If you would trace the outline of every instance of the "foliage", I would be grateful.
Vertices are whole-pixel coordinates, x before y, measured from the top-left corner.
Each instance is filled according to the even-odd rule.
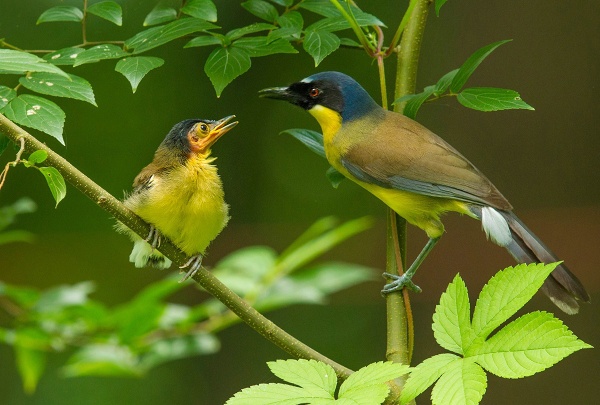
[[[390,388],[386,383],[409,372],[409,366],[390,362],[377,362],[364,367],[354,373],[340,385],[336,395],[337,380],[333,368],[326,364],[312,360],[279,360],[267,363],[272,373],[281,379],[294,385],[275,383],[257,385],[244,389],[236,394],[226,402],[227,405],[296,404],[348,404],[377,405],[383,403],[387,396]]]
[[[477,300],[472,319],[467,287],[458,274],[442,296],[433,316],[433,331],[438,344],[453,353],[439,354],[425,360],[413,369],[401,394],[401,403],[406,404],[435,383],[432,393],[433,404],[451,405],[456,404],[474,405],[480,402],[487,386],[485,370],[502,378],[522,378],[544,370],[576,351],[592,347],[579,339],[558,319],[548,312],[537,311],[523,315],[490,335],[528,302],[538,290],[558,263],[546,264],[523,264],[500,271],[484,286]]]
[[[26,391],[32,392],[44,371],[48,355],[53,352],[72,351],[63,369],[63,374],[68,377],[91,375],[139,377],[161,363],[191,356],[212,354],[220,348],[217,332],[240,321],[221,303],[212,297],[193,307],[170,301],[174,294],[195,284],[178,282],[179,276],[173,274],[160,281],[148,285],[129,301],[111,308],[89,297],[96,289],[92,282],[58,286],[42,291],[31,288],[0,283],[0,307],[15,319],[12,326],[0,328],[0,342],[10,345],[14,348],[17,365]],[[340,224],[333,218],[323,218],[315,223],[283,252],[279,255],[267,246],[252,246],[233,252],[218,262],[213,271],[224,283],[263,311],[283,308],[296,304],[324,304],[331,294],[375,278],[372,269],[357,265],[337,262],[326,262],[309,265],[314,260],[348,238],[368,228],[372,224],[369,219],[363,218]],[[0,225],[10,223],[16,213],[32,210],[31,201],[23,200],[0,211]]]

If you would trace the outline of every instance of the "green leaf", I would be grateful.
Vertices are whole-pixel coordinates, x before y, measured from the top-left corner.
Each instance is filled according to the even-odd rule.
[[[67,364],[63,369],[63,373],[66,377],[89,376],[141,376],[141,371],[139,367],[138,360],[130,348],[113,343],[102,343],[100,344],[93,344],[85,346],[71,356]]]
[[[336,262],[329,262],[316,265],[314,267],[294,273],[289,278],[294,281],[295,285],[312,285],[324,294],[331,294],[364,282],[377,280],[378,276],[375,271],[371,268],[356,264]]]
[[[457,99],[463,106],[480,111],[494,111],[510,109],[523,109],[534,110],[534,108],[524,102],[516,91],[506,89],[477,87],[478,88],[469,88],[464,90],[457,95]]]
[[[434,91],[434,95],[438,96],[446,92],[455,76],[458,73],[459,69],[455,69],[447,73],[439,79],[435,86]]]
[[[281,28],[270,31],[267,37],[267,43],[275,41],[279,39],[287,39],[285,40],[299,39],[301,32],[301,30],[294,28]]]
[[[521,264],[513,267],[509,267],[497,273],[483,288],[477,300],[474,311],[472,324],[475,335],[485,338],[494,330],[514,314],[529,301],[542,285],[545,280],[559,263],[551,263],[546,265],[542,264]]]
[[[143,23],[143,26],[150,26],[160,24],[171,21],[175,20],[177,17],[177,10],[171,7],[166,6],[160,3],[159,3],[148,13]]]
[[[553,365],[574,352],[591,346],[580,340],[558,319],[549,313],[538,311],[520,317],[500,330],[482,345],[472,358],[489,372],[504,378],[520,378],[532,375]]]
[[[305,31],[324,31],[333,32],[352,28],[349,23],[343,16],[338,16],[334,17],[327,17],[316,22],[307,27]],[[354,16],[357,24],[360,26],[386,26],[377,18],[370,14],[359,12]]]
[[[196,47],[216,45],[222,45],[222,39],[217,36],[208,35],[199,36],[194,38],[187,43],[183,48]]]
[[[54,103],[44,98],[31,95],[20,95],[12,100],[3,110],[3,114],[9,119],[19,124],[39,130],[52,136],[64,145],[62,134],[65,118],[65,113]]]
[[[130,302],[130,304],[144,306],[159,303],[165,298],[184,288],[185,284],[179,282],[179,277],[175,274],[174,274],[165,278],[148,285],[135,296]]]
[[[282,6],[287,7],[291,6],[293,4],[294,0],[271,0],[271,2]]]
[[[34,243],[35,239],[35,235],[30,232],[22,230],[12,230],[10,231],[5,231],[0,234],[0,245],[18,242]]]
[[[88,81],[80,77],[69,74],[67,78],[51,73],[38,72],[40,73],[33,73],[26,77],[22,77],[18,80],[25,88],[39,93],[53,96],[70,98],[85,101],[97,107],[92,87]]]
[[[149,302],[144,303],[137,300],[124,304],[114,311],[110,320],[119,338],[119,342],[128,343],[133,342],[149,332],[156,329],[164,311],[165,303]]]
[[[292,10],[285,13],[278,17],[276,21],[281,28],[288,28],[297,29],[298,31],[302,30],[304,24],[304,20],[301,13],[297,11]]]
[[[54,198],[56,203],[55,207],[59,206],[58,205],[66,195],[66,185],[64,179],[62,175],[56,168],[52,167],[42,167],[38,169],[44,176],[47,182],[49,188]]]
[[[333,188],[338,188],[342,181],[346,179],[346,177],[341,173],[334,168],[330,166],[326,171],[326,177],[329,181],[331,184]]]
[[[410,366],[397,363],[389,362],[378,362],[367,365],[349,376],[340,386],[339,393],[339,398],[351,398],[356,391],[360,391],[367,387],[375,385],[381,385],[386,388],[388,388],[385,383],[408,373]],[[387,394],[387,389],[383,397],[372,403],[380,404],[385,398]],[[356,403],[366,404],[368,402],[356,401]]]
[[[249,0],[242,3],[241,2],[241,6],[254,15],[262,19],[272,23],[275,22],[279,15],[275,7],[269,3],[263,0]]]
[[[249,37],[247,38],[242,38],[237,40],[232,44],[231,48],[241,48],[251,57],[260,57],[273,54],[288,53],[299,53],[286,39],[279,39],[268,43],[267,37]]]
[[[504,40],[490,44],[481,48],[472,54],[462,65],[454,77],[450,85],[450,91],[457,94],[462,88],[469,78],[484,59],[498,47],[512,40]]]
[[[415,119],[418,111],[424,102],[433,94],[435,90],[434,86],[427,86],[422,93],[403,96],[395,101],[394,104],[406,101],[405,106],[403,110],[403,114],[411,119]]]
[[[310,11],[317,14],[321,15],[325,17],[335,17],[340,16],[340,11],[332,4],[330,0],[304,0],[298,4],[299,7]],[[359,8],[353,5],[349,9],[347,3],[348,2],[340,2],[345,9],[348,13],[356,15],[362,12]]]
[[[240,249],[230,254],[218,262],[213,271],[214,275],[236,293],[243,296],[251,291],[256,283],[267,273],[272,269],[275,264],[277,255],[273,249],[262,246],[252,246]]]
[[[116,65],[115,70],[124,75],[131,84],[133,93],[135,93],[140,82],[148,72],[163,65],[165,60],[155,57],[150,57],[138,56],[136,57],[130,57],[120,60]]]
[[[46,362],[46,353],[45,351],[20,345],[16,345],[14,346],[17,368],[23,382],[23,387],[26,393],[31,394],[35,391],[38,382],[44,370]]]
[[[305,51],[312,56],[315,62],[315,67],[319,65],[324,58],[339,48],[340,44],[340,39],[336,35],[326,31],[310,31],[305,37],[303,44]]]
[[[318,132],[306,129],[301,129],[295,128],[293,129],[289,129],[281,132],[281,134],[288,134],[292,136],[301,142],[306,146],[312,151],[321,157],[325,158],[325,152],[323,144],[323,135]]]
[[[47,158],[48,157],[48,153],[44,150],[37,150],[30,155],[28,159],[28,162],[33,166],[40,163],[44,162]]]
[[[212,0],[190,0],[185,3],[185,6],[180,10],[184,13],[193,17],[203,19],[212,22],[217,22],[217,9],[215,5]]]
[[[74,306],[79,306],[88,302],[89,298],[89,294],[95,290],[94,283],[87,281],[72,285],[63,285],[52,288],[42,293],[36,303],[34,308],[37,312],[44,313],[56,312],[64,308]]]
[[[201,19],[191,18],[182,18],[163,26],[155,27],[148,29],[137,34],[133,37],[124,42],[127,49],[134,49],[134,53],[141,53],[157,47],[176,39],[196,32],[218,28],[217,26]]]
[[[362,45],[356,41],[352,39],[346,38],[340,38],[341,44],[342,45],[347,47],[362,48]]]
[[[120,58],[125,57],[130,55],[119,47],[113,44],[101,44],[88,49],[83,52],[79,53],[76,57],[73,66],[76,67],[85,64],[90,63],[94,63],[103,60]]]
[[[487,387],[487,378],[485,372],[479,365],[467,360],[461,359],[450,364],[446,367],[445,371],[434,386],[431,396],[433,405],[443,405],[456,404],[475,405],[479,404]]]
[[[305,391],[304,395],[308,394],[316,398],[333,398],[337,383],[337,377],[332,367],[324,363],[313,360],[299,359],[301,360],[279,360],[272,362],[267,362],[268,367],[274,375],[285,381],[302,387]]]
[[[252,386],[244,389],[238,392],[226,402],[226,405],[286,405],[309,404],[317,404],[314,397],[309,395],[303,388],[279,383],[273,383],[269,384],[261,384]]]
[[[4,70],[15,73],[40,72],[46,72],[55,73],[67,77],[67,74],[59,68],[48,62],[47,61],[27,52],[4,49],[0,49],[0,71]]]
[[[37,24],[48,22],[81,22],[83,19],[83,11],[77,7],[64,5],[60,5],[51,8],[43,12],[38,19],[36,23]]]
[[[462,361],[462,359],[454,354],[445,353],[436,355],[426,359],[412,370],[402,390],[400,398],[400,403],[405,404],[411,401],[430,387],[445,372],[446,368],[454,362]]]
[[[8,87],[0,85],[0,110],[6,106],[9,102],[17,96],[17,95],[16,91]],[[3,148],[0,152],[0,156],[2,150],[3,152]]]
[[[251,66],[251,62],[249,53],[243,49],[234,47],[228,48],[217,48],[210,54],[205,63],[204,70],[211,81],[215,89],[218,98],[226,86],[230,83],[237,77],[249,70]]]
[[[435,8],[436,16],[439,17],[439,13],[441,8],[447,1],[448,0],[435,0]]]
[[[0,230],[5,228],[9,225],[14,222],[16,216],[25,213],[31,213],[36,211],[37,207],[34,201],[26,197],[20,198],[11,205],[6,205],[0,208]]]
[[[460,276],[456,275],[454,279],[442,296],[433,316],[433,328],[435,339],[439,345],[448,350],[462,355],[468,348],[475,337],[474,332],[470,323],[470,306],[467,288],[464,282]]]
[[[64,48],[44,55],[43,59],[55,65],[73,65],[78,54],[80,54],[86,50],[82,48],[68,47],[70,48]]]
[[[93,14],[97,16],[115,24],[118,26],[122,26],[122,10],[121,6],[117,3],[113,1],[102,1],[88,6],[87,11],[88,13]]]
[[[2,134],[0,134],[0,156],[2,156],[2,155],[7,148],[8,146],[11,142],[9,139],[9,138]],[[1,230],[3,228],[1,227],[0,227]]]
[[[240,28],[229,31],[225,36],[231,41],[242,37],[251,34],[267,30],[272,30],[278,28],[272,24],[262,23],[256,23]]]
[[[214,335],[207,333],[197,333],[192,335],[180,336],[159,340],[152,343],[145,354],[141,358],[140,366],[146,370],[166,362],[198,355],[204,355],[213,354],[219,351],[220,347],[220,342]]]
[[[19,306],[28,308],[35,304],[35,303],[39,298],[40,292],[30,287],[16,286],[11,285],[0,282],[0,296],[4,296],[7,297],[13,301]]]

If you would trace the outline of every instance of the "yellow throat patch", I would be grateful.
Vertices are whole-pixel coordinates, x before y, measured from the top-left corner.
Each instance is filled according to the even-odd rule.
[[[337,112],[333,110],[320,105],[316,105],[308,111],[312,116],[314,116],[320,125],[324,136],[324,142],[329,144],[332,140],[333,136],[337,133],[340,128],[342,124],[342,119],[341,115]]]

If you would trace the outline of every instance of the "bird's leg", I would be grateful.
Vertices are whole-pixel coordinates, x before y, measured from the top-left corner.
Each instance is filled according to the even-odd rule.
[[[151,228],[149,233],[145,240],[146,242],[150,243],[153,249],[157,249],[161,244],[161,235],[159,231],[152,225],[150,225]],[[152,240],[151,244],[150,240]]]
[[[421,264],[439,240],[441,238],[430,238],[429,240],[407,271],[402,275],[395,275],[388,273],[383,273],[383,277],[394,280],[385,285],[382,291],[382,295],[400,290],[406,287],[415,292],[421,292],[421,288],[416,285],[412,282],[412,278]]]
[[[180,266],[180,269],[190,267],[190,268],[183,278],[179,282],[183,282],[192,277],[196,274],[201,267],[203,258],[202,254],[197,254],[199,255],[192,256],[184,265]]]

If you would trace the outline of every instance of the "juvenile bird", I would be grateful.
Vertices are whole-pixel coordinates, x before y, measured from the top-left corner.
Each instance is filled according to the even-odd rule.
[[[353,78],[338,72],[322,72],[306,78],[287,87],[267,88],[258,93],[263,97],[285,100],[306,110],[315,117],[322,129],[326,156],[330,164],[344,175],[372,193],[410,223],[425,231],[430,239],[403,276],[383,274],[393,281],[385,285],[383,293],[400,290],[405,287],[420,291],[411,280],[416,270],[444,233],[444,227],[440,219],[445,212],[453,211],[481,220],[483,230],[493,242],[506,248],[518,262],[556,262],[557,258],[512,212],[512,206],[490,181],[463,156],[445,141],[417,122],[398,113],[388,111],[379,106],[372,98]],[[569,314],[577,313],[579,308],[577,300],[589,301],[589,296],[580,282],[562,263],[552,273],[541,288],[559,308]]]
[[[217,121],[212,120],[190,119],[180,122],[173,127],[156,150],[153,161],[138,174],[133,183],[133,190],[124,201],[125,205],[152,226],[152,230],[145,240],[121,223],[117,223],[117,229],[129,235],[134,244],[129,260],[138,268],[150,265],[163,269],[170,267],[171,261],[158,251],[162,234],[166,236],[185,253],[191,258],[182,268],[191,267],[182,281],[191,277],[200,269],[204,253],[209,244],[225,227],[229,219],[228,206],[224,201],[224,194],[221,180],[213,163],[216,158],[211,157],[211,147],[219,138],[238,124],[233,115]]]

